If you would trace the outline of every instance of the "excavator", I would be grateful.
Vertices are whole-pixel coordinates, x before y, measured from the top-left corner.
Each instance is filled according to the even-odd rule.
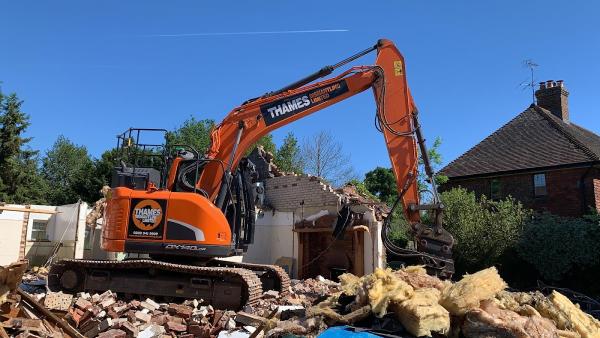
[[[262,190],[254,165],[244,154],[263,136],[281,127],[354,96],[372,88],[376,104],[375,125],[383,134],[396,180],[398,197],[389,214],[401,207],[415,241],[412,248],[399,247],[390,239],[391,217],[387,217],[383,224],[382,240],[387,251],[387,259],[425,266],[429,273],[449,279],[454,271],[452,256],[453,237],[443,227],[443,206],[438,197],[434,177],[418,118],[418,112],[407,84],[404,58],[391,41],[382,38],[373,46],[284,87],[246,101],[231,111],[210,133],[210,145],[205,152],[185,144],[142,142],[139,137],[145,133],[168,133],[163,129],[132,128],[118,136],[118,148],[126,153],[114,171],[111,189],[106,199],[101,246],[104,251],[145,254],[150,258],[130,258],[122,260],[98,260],[64,259],[52,265],[48,279],[50,290],[100,292],[111,290],[129,297],[152,296],[159,299],[200,298],[218,308],[236,309],[255,304],[261,296],[263,289],[273,289],[284,293],[289,289],[290,279],[286,272],[279,266],[233,262],[223,258],[243,254],[253,242],[256,212],[260,205]],[[420,155],[432,195],[427,204],[421,204],[418,180]],[[375,65],[352,67],[328,78],[335,70],[371,52],[376,52]],[[340,234],[348,224],[349,208],[341,208],[334,232]],[[422,223],[421,214],[429,214],[430,224]]]

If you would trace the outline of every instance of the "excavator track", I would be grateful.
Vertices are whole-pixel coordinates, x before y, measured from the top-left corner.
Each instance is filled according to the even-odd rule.
[[[214,259],[207,263],[211,266],[234,268],[240,268],[250,270],[256,273],[259,277],[262,283],[263,291],[275,290],[283,295],[289,293],[290,281],[289,276],[282,267],[275,265],[268,265],[248,263],[227,261],[227,260]]]
[[[196,266],[163,262],[145,259],[120,261],[65,259],[52,265],[48,277],[48,285],[51,291],[62,291],[72,293],[84,291],[89,292],[102,292],[109,290],[122,294],[127,298],[142,298],[150,296],[167,301],[178,299],[201,299],[205,302],[219,309],[239,310],[246,305],[253,305],[257,303],[262,294],[261,281],[255,273],[246,269],[238,268]]]

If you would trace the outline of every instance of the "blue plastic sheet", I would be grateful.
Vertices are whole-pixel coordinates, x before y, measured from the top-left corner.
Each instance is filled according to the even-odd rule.
[[[346,326],[338,326],[334,327],[330,327],[318,336],[320,338],[339,338],[343,337],[364,338],[375,338],[375,337],[379,338],[380,336],[367,332],[354,332],[353,329]]]

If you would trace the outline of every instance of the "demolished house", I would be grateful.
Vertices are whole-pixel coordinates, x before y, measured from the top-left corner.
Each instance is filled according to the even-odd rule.
[[[386,205],[362,196],[351,185],[336,190],[319,177],[280,172],[273,162],[273,156],[258,146],[248,157],[256,166],[264,192],[263,208],[258,215],[254,239],[243,259],[249,263],[274,264],[284,267],[292,278],[310,278],[319,275],[336,281],[338,275],[348,272],[360,276],[371,273],[376,269],[384,266],[385,252],[381,239],[382,217],[387,211]],[[334,237],[334,231],[339,219],[347,216],[348,220],[343,231]],[[343,207],[349,205],[350,215],[344,214]]]
[[[84,201],[72,204],[59,206],[6,204],[0,205],[0,227],[2,231],[0,238],[0,265],[6,265],[19,260],[28,259],[31,265],[43,265],[51,258],[83,258],[86,250],[86,232],[85,221],[87,213],[87,205]]]

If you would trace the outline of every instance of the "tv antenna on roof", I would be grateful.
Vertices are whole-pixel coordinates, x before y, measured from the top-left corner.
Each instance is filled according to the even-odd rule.
[[[531,88],[532,96],[532,104],[535,104],[535,86],[536,82],[534,76],[535,68],[539,67],[539,65],[535,63],[532,59],[527,59],[523,61],[523,66],[527,68],[529,68],[531,76],[530,80],[523,81],[520,85],[525,89],[527,88]]]

